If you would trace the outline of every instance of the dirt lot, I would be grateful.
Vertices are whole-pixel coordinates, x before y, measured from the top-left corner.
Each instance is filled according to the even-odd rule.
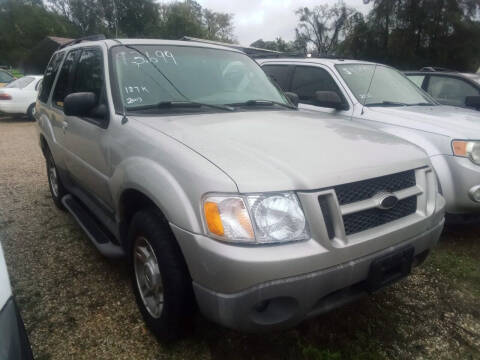
[[[127,270],[124,263],[106,260],[100,256],[70,216],[56,209],[50,199],[43,159],[37,144],[34,124],[18,119],[0,118],[0,236],[5,251],[13,285],[37,359],[226,359],[354,359],[480,359],[480,225],[472,226],[450,227],[443,234],[438,248],[422,267],[416,269],[410,278],[378,294],[309,321],[290,331],[258,336],[242,334],[221,328],[199,317],[194,335],[191,339],[169,347],[159,345],[145,328],[131,293]]]

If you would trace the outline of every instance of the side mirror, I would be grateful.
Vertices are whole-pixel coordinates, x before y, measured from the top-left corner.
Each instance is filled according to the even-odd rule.
[[[476,109],[480,109],[480,96],[467,96],[465,100],[465,105],[469,107],[472,107]]]
[[[284,94],[291,103],[296,107],[298,107],[299,101],[299,97],[296,93],[290,92],[284,92]]]
[[[81,117],[88,116],[97,104],[97,99],[96,95],[92,92],[80,92],[67,95],[64,100],[64,111],[65,115],[70,116],[76,116]]]
[[[343,104],[342,100],[336,92],[332,91],[316,91],[315,94],[314,99],[315,105],[323,107],[332,108],[337,110],[341,110],[345,109],[344,102]]]

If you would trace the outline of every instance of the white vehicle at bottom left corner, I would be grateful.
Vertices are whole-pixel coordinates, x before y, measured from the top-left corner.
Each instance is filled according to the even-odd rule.
[[[19,78],[0,89],[0,113],[6,113],[16,115],[22,114],[27,116],[31,121],[35,121],[35,106],[36,100],[43,76],[34,75],[30,75]]]
[[[33,360],[33,357],[30,345],[21,316],[11,290],[10,282],[1,244],[0,245],[0,359]]]

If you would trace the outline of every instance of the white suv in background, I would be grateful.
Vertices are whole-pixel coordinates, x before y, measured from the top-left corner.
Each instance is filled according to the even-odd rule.
[[[447,202],[446,212],[453,218],[476,218],[480,213],[480,114],[473,110],[441,105],[428,94],[416,86],[400,72],[388,66],[368,62],[337,59],[309,58],[277,58],[273,59],[257,59],[264,70],[284,91],[295,93],[299,96],[299,107],[306,111],[321,112],[365,123],[409,141],[423,148],[429,155],[438,177],[441,190]]]

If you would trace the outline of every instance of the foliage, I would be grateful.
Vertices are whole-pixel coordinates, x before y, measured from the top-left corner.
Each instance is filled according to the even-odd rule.
[[[297,40],[288,42],[282,39],[281,37],[277,37],[275,41],[264,41],[262,38],[252,43],[250,46],[264,49],[283,52],[290,53],[300,53],[305,54],[307,51],[307,43]]]
[[[331,8],[327,5],[321,5],[311,9],[307,7],[301,8],[295,12],[299,19],[299,24],[295,30],[297,39],[304,42],[313,47],[314,52],[320,55],[332,55],[335,51],[341,38],[345,31],[346,25],[352,15],[356,13],[354,9],[347,7],[341,0]]]
[[[109,37],[133,37],[179,39],[184,36],[190,36],[228,42],[234,42],[233,29],[233,15],[225,13],[220,13],[204,8],[193,0],[178,1],[160,4],[154,0],[45,0],[45,4],[42,0],[0,0],[0,64],[17,65],[21,62],[32,48],[47,36],[55,36],[76,38],[82,36],[102,33]]]
[[[0,64],[5,65],[17,65],[21,59],[25,57],[29,50],[48,35],[65,36],[76,36],[80,33],[75,25],[63,17],[47,10],[40,1],[12,0],[5,0],[0,3]]]
[[[475,0],[374,0],[372,10],[366,18],[360,15],[353,17],[348,25],[349,30],[345,40],[339,47],[338,52],[347,56],[358,57],[383,62],[405,69],[417,69],[423,66],[438,66],[450,68],[462,71],[475,71],[480,64],[480,24],[479,20],[480,10],[480,3]]]

